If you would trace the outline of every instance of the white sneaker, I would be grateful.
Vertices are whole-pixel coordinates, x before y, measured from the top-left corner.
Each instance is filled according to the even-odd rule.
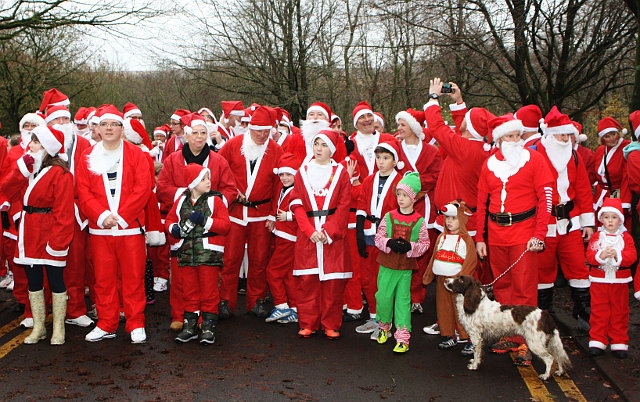
[[[167,279],[162,278],[158,277],[154,277],[154,284],[153,288],[155,292],[160,292],[165,291],[168,289],[167,284]]]
[[[356,331],[357,333],[366,334],[374,332],[374,331],[379,328],[377,320],[373,318],[368,319],[365,323],[361,325],[356,327]]]
[[[94,321],[86,315],[81,315],[81,316],[71,319],[65,319],[65,323],[67,324],[76,325],[82,327],[88,327],[94,324]]]
[[[378,336],[380,331],[379,328],[376,328],[372,333],[371,331],[370,340],[375,341],[377,341]]]
[[[20,322],[20,326],[24,328],[33,328],[34,324],[33,318],[25,318]]]
[[[131,343],[134,344],[139,344],[146,343],[146,334],[145,329],[146,328],[142,327],[141,328],[137,328],[132,331],[130,335],[131,335]]]
[[[423,332],[430,335],[439,335],[440,333],[440,331],[438,323],[437,322],[433,324],[425,327],[423,327]]]
[[[0,277],[1,278],[0,283],[0,288],[7,288],[8,285],[12,282],[13,282],[13,274],[9,271],[8,270],[7,275]]]
[[[107,332],[96,326],[94,329],[85,336],[85,340],[91,342],[96,342],[105,339],[115,338],[117,334]]]

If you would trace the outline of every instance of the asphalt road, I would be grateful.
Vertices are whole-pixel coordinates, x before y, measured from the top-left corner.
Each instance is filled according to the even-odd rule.
[[[0,289],[0,399],[4,401],[67,399],[73,400],[208,401],[214,400],[273,401],[301,400],[320,401],[360,401],[383,400],[406,401],[522,401],[541,400],[566,401],[582,400],[589,401],[620,400],[619,396],[594,367],[592,360],[577,348],[570,337],[563,339],[574,366],[568,376],[543,382],[536,377],[543,369],[543,363],[535,358],[533,367],[521,368],[514,366],[509,356],[487,353],[478,372],[466,370],[467,358],[458,355],[461,347],[447,351],[438,350],[439,337],[423,334],[422,327],[435,321],[432,288],[425,302],[425,314],[413,316],[413,330],[410,351],[403,355],[392,354],[393,339],[383,346],[354,331],[356,323],[344,324],[340,341],[330,341],[320,333],[309,339],[298,339],[296,324],[266,324],[261,320],[243,313],[219,323],[216,344],[205,347],[197,343],[177,344],[173,341],[175,333],[169,330],[168,293],[157,294],[157,303],[147,307],[147,345],[132,345],[122,326],[116,338],[94,343],[83,341],[88,329],[67,325],[66,345],[54,347],[43,341],[36,345],[22,345],[21,341],[29,332],[16,327],[19,320],[12,308],[16,305],[9,292]]]

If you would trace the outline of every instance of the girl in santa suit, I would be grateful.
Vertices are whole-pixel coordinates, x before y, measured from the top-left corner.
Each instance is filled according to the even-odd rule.
[[[322,328],[329,339],[339,339],[342,319],[342,301],[346,280],[352,276],[346,263],[347,255],[346,246],[347,220],[351,198],[350,179],[346,169],[331,158],[335,151],[338,140],[338,133],[332,130],[322,130],[313,137],[313,159],[303,165],[296,174],[294,181],[294,197],[290,208],[294,213],[298,226],[298,230],[293,273],[298,279],[298,313],[300,330],[297,334],[301,337],[309,337],[317,330]]]
[[[598,179],[594,196],[594,210],[598,210],[602,204],[604,197],[620,198],[621,187],[626,168],[626,161],[623,155],[623,148],[627,146],[630,142],[620,136],[620,131],[624,136],[627,132],[613,117],[605,117],[598,122],[598,135],[602,144],[597,149],[595,153],[595,166]],[[623,205],[624,208],[629,208],[631,205]]]
[[[24,265],[28,280],[29,296],[34,323],[32,333],[24,339],[24,344],[34,344],[46,337],[45,320],[46,315],[43,285],[45,269],[52,294],[53,328],[52,345],[60,345],[65,343],[64,321],[67,303],[67,294],[63,276],[67,255],[74,231],[74,203],[73,178],[67,167],[63,133],[51,127],[39,126],[32,131],[30,150],[17,161],[17,169],[14,169],[4,187],[8,195],[24,192],[23,209],[21,213],[17,244],[14,261],[18,264]]]

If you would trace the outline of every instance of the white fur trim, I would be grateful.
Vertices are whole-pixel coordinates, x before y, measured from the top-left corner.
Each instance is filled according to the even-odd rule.
[[[598,221],[602,222],[601,218],[603,213],[607,212],[616,214],[620,219],[622,224],[623,222],[624,224],[624,216],[621,211],[613,207],[610,207],[606,206],[599,209],[597,217],[598,217]]]
[[[399,161],[398,154],[394,147],[388,143],[384,142],[380,142],[377,146],[383,148],[392,154],[396,163],[400,162]]]
[[[159,231],[149,231],[145,233],[146,243],[147,245],[152,246],[161,246],[165,244],[166,244],[166,238],[164,233]]]
[[[104,115],[99,116],[99,122],[101,122],[105,120],[114,120],[122,123],[124,120],[122,117],[116,114],[108,113],[102,114]]]
[[[50,130],[45,126],[37,126],[31,133],[35,134],[39,141],[42,146],[50,156],[54,156],[58,154],[63,146],[56,138]]]
[[[476,130],[473,126],[470,116],[472,108],[471,110],[467,111],[464,118],[467,124],[467,129],[475,139],[480,140],[484,140],[484,136],[483,138]]]
[[[54,112],[50,114],[45,117],[45,122],[48,123],[57,118],[62,117],[66,117],[71,118],[71,113],[67,110],[62,109]]]
[[[522,133],[524,128],[521,120],[515,119],[506,122],[493,129],[492,138],[494,142],[498,139],[504,136],[515,131]]]
[[[333,143],[325,134],[319,134],[321,133],[314,135],[312,143],[314,143],[316,138],[319,138],[323,140],[331,150],[332,157],[336,150],[336,146]]]
[[[263,126],[250,124],[248,125],[248,129],[253,130],[265,130],[273,128],[273,126],[271,125],[265,125]]]
[[[595,226],[595,213],[591,212],[587,212],[580,215],[579,218],[580,227],[585,228],[583,227],[591,226],[591,227]]]
[[[123,117],[126,119],[130,117],[130,116],[134,114],[138,114],[142,115],[142,114],[141,110],[136,108],[137,109],[132,109],[124,113]]]
[[[49,243],[48,242],[45,248],[48,254],[54,257],[63,257],[67,255],[68,253],[69,248],[68,248],[64,250],[55,250],[50,247]]]
[[[207,127],[207,123],[203,120],[196,119],[198,120],[193,120],[191,121],[189,126],[192,128],[199,125],[206,127]],[[208,132],[208,129],[207,130]]]
[[[38,126],[42,126],[46,125],[46,123],[44,119],[39,115],[35,113],[26,113],[22,118],[19,123],[19,130],[22,129],[25,123],[30,122],[35,124]]]
[[[618,130],[614,127],[608,127],[610,128],[606,128],[599,132],[598,131],[598,135],[600,138],[607,134],[611,132],[617,132]]]
[[[545,136],[552,135],[567,134],[574,135],[578,136],[579,134],[577,128],[572,124],[568,124],[559,126],[552,127],[548,127],[545,125],[542,129]]]
[[[449,104],[449,107],[450,111],[458,111],[463,110],[467,108],[466,104],[463,102],[459,104],[457,103],[453,104]]]
[[[142,138],[132,127],[131,123],[131,119],[126,119],[123,124],[125,138],[132,143],[138,145],[142,143]]]
[[[228,114],[232,115],[237,116],[244,116],[245,113],[244,110],[233,110]]]
[[[362,116],[366,114],[372,114],[374,117],[375,115],[371,109],[362,109],[355,114],[353,120],[353,126],[356,127],[357,120]]]
[[[331,117],[327,115],[327,110],[320,106],[314,105],[312,106],[310,106],[307,110],[307,118],[309,114],[309,113],[315,111],[320,112],[324,115],[325,115],[327,120],[331,119],[329,118]]]
[[[411,114],[405,111],[398,112],[395,117],[397,124],[401,118],[403,120],[408,124],[412,131],[421,141],[424,140],[424,133],[420,124]]]
[[[436,99],[430,99],[424,106],[423,104],[423,109],[425,112],[428,107],[437,106],[439,107],[440,106],[438,100]]]
[[[22,157],[17,160],[17,163],[19,170],[22,174],[24,177],[28,177],[32,172],[28,169]]]
[[[277,175],[284,173],[288,173],[292,175],[294,175],[296,174],[296,170],[292,168],[288,167],[283,167],[279,168],[274,168],[274,173]]]
[[[205,174],[210,172],[211,171],[207,168],[203,168],[198,175],[192,182],[188,184],[188,188],[189,190],[193,190],[203,179]]]

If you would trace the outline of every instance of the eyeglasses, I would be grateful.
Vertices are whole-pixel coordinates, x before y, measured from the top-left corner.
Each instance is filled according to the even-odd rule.
[[[128,118],[132,119],[136,119],[135,120],[141,121],[143,120],[142,116],[131,116]]]
[[[111,123],[107,122],[102,122],[98,124],[100,125],[98,126],[103,127],[122,127],[123,125],[122,123],[116,122]]]
[[[192,132],[191,134],[194,136],[201,136],[205,137],[207,136],[207,132]]]
[[[174,126],[181,125],[181,123],[179,122],[170,122],[169,125]]]

